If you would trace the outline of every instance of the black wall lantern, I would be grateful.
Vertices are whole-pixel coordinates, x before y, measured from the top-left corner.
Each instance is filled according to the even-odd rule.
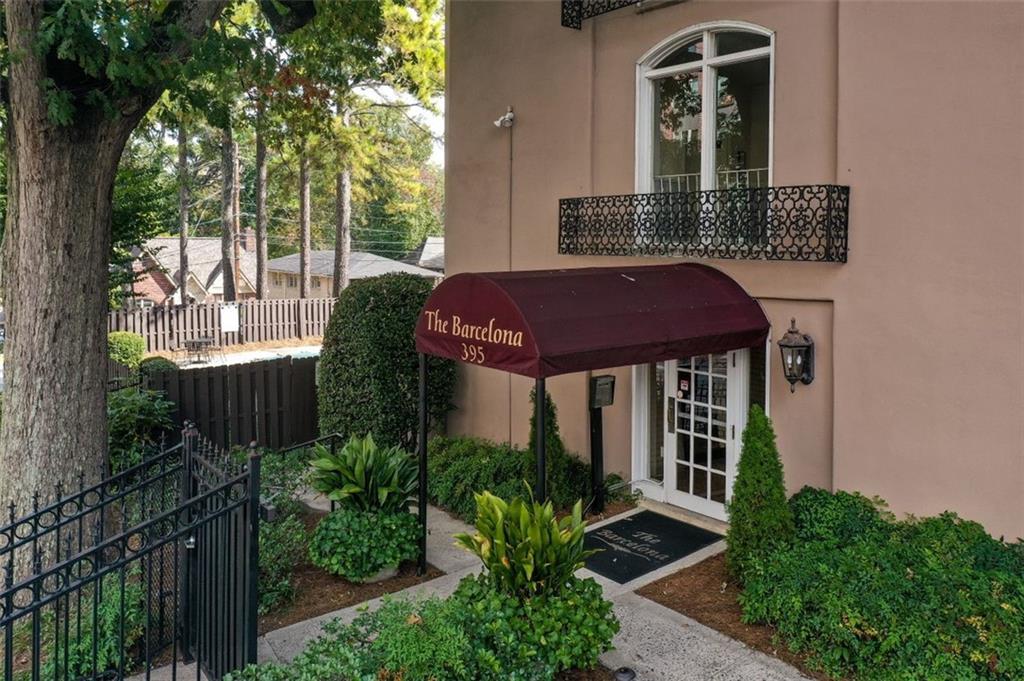
[[[793,318],[789,330],[778,342],[782,358],[784,374],[791,386],[791,392],[795,392],[795,384],[799,381],[806,385],[811,383],[814,378],[814,341],[809,335],[801,333],[795,325],[795,318]]]

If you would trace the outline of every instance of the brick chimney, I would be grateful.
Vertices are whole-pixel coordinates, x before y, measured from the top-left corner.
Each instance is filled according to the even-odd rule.
[[[256,242],[255,233],[252,228],[247,228],[241,231],[239,241],[242,249],[248,252],[256,252]]]

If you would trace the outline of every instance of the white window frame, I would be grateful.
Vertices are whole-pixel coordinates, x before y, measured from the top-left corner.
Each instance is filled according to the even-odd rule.
[[[769,87],[768,180],[769,185],[773,184],[774,101],[775,97],[775,32],[755,24],[738,21],[718,21],[694,25],[670,35],[647,51],[636,63],[635,193],[649,193],[653,191],[654,125],[654,83],[657,79],[689,72],[701,72],[703,77],[701,135],[701,189],[715,189],[717,176],[715,166],[715,135],[710,134],[716,123],[717,106],[707,106],[708,102],[717,102],[717,78],[712,77],[719,66],[765,57],[769,58],[770,79]],[[713,54],[714,43],[711,39],[713,32],[742,31],[769,37],[769,46],[720,56]],[[685,43],[698,37],[702,37],[705,54],[701,60],[655,69],[656,64]]]

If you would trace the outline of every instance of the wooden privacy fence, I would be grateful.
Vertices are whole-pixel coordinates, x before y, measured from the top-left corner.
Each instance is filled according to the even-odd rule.
[[[139,334],[145,339],[147,352],[172,351],[183,349],[184,341],[211,337],[216,345],[222,346],[324,336],[335,298],[309,298],[305,299],[245,300],[238,301],[239,320],[238,331],[226,332],[221,329],[221,308],[226,303],[211,303],[156,307],[140,310],[109,312],[108,331],[127,331]]]
[[[220,446],[245,445],[255,441],[261,446],[277,449],[314,439],[317,435],[316,368],[318,357],[294,358],[286,357],[266,361],[188,369],[151,374],[146,380],[147,388],[163,391],[176,406],[174,416],[176,422],[192,421],[209,440]]]

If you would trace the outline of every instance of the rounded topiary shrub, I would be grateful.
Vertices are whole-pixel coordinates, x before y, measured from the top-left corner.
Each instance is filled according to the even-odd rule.
[[[355,582],[362,582],[388,568],[397,568],[403,561],[415,559],[418,555],[419,525],[416,516],[409,513],[381,513],[342,508],[332,512],[321,520],[315,529],[309,548],[310,559],[313,564],[330,573]]]
[[[414,344],[414,330],[420,312],[432,289],[432,280],[408,274],[388,274],[382,276],[353,281],[338,298],[324,339],[319,370],[318,402],[320,433],[371,434],[380,446],[397,446],[411,451],[415,448],[418,419],[418,357]],[[454,363],[428,357],[428,410],[433,423],[441,423],[451,405],[455,376]]]
[[[782,467],[771,422],[761,408],[756,405],[751,408],[747,424],[742,436],[742,452],[738,465],[732,498],[728,506],[730,526],[726,538],[727,545],[726,560],[730,573],[741,581],[753,562],[766,556],[778,547],[789,542],[794,534],[793,516],[787,500]]]
[[[142,360],[139,365],[140,372],[144,375],[148,375],[162,373],[172,371],[177,371],[179,368],[176,363],[164,357],[158,356],[150,356]]]
[[[108,353],[110,358],[134,369],[138,368],[146,351],[145,339],[141,335],[130,332],[120,331],[108,333]]]

